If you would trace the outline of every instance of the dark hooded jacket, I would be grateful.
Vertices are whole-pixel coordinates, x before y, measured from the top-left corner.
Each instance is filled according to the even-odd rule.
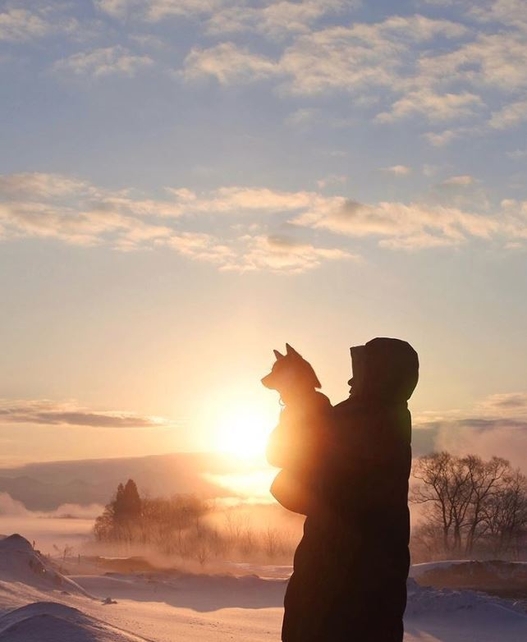
[[[325,477],[327,500],[336,512],[360,520],[361,530],[371,537],[408,540],[407,509],[408,481],[411,464],[411,418],[406,404],[418,381],[418,355],[408,343],[397,339],[377,338],[362,346],[352,348],[353,378],[350,398],[334,407],[332,439],[324,456],[326,460]]]
[[[316,461],[306,462],[306,466],[316,477],[316,483],[305,483],[310,493],[303,537],[295,553],[294,570],[286,593],[282,640],[286,642],[341,642],[355,640],[362,642],[403,642],[402,619],[406,603],[406,582],[409,566],[409,542],[408,481],[411,463],[411,418],[406,404],[418,382],[418,355],[408,343],[395,339],[377,338],[360,347],[352,348],[353,376],[350,398],[335,407],[325,443],[316,445]],[[314,453],[313,449],[306,448],[305,453]]]

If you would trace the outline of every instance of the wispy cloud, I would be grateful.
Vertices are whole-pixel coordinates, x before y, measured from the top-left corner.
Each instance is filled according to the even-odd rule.
[[[145,55],[136,55],[120,45],[111,47],[101,48],[91,51],[77,53],[69,57],[55,62],[53,68],[56,73],[63,74],[72,74],[76,76],[86,76],[97,78],[117,74],[133,76],[139,71],[154,64],[153,59]]]
[[[489,122],[490,127],[497,129],[508,129],[514,127],[523,122],[527,122],[527,98],[513,102],[507,105],[498,111],[493,113]]]
[[[194,53],[186,61],[186,75],[193,77],[200,75],[211,75],[233,82],[239,82],[245,79],[246,75],[237,73],[226,74],[227,61],[231,60],[235,68],[265,69],[265,77],[286,77],[282,86],[294,93],[309,95],[330,91],[353,93],[359,88],[374,87],[391,87],[399,81],[397,73],[404,61],[404,57],[411,49],[411,43],[421,43],[439,35],[449,38],[455,38],[464,34],[466,30],[464,26],[445,20],[436,20],[417,15],[408,17],[393,16],[382,22],[371,24],[357,23],[349,27],[340,26],[315,29],[300,34],[283,52],[280,58],[274,61],[261,55],[256,56],[247,49],[236,48],[232,43],[226,43]],[[218,55],[222,60],[221,71],[209,61]]]
[[[490,196],[491,192],[480,180],[469,174],[450,175],[430,187],[428,191],[430,202],[448,208],[455,208],[464,212],[475,213],[481,217],[489,217],[495,220],[496,226],[495,231],[496,235],[505,232],[502,208],[493,207]]]
[[[409,175],[412,171],[411,167],[404,165],[399,164],[391,166],[383,168],[381,170],[390,173],[396,176],[404,176]]]
[[[211,263],[225,269],[230,269],[236,267],[241,267],[240,257],[237,251],[232,247],[232,243],[224,242],[218,237],[212,234],[192,232],[172,233],[169,238],[165,239],[159,243],[177,251],[188,258],[194,259]]]
[[[96,411],[78,406],[75,402],[69,402],[59,403],[47,400],[0,400],[0,423],[14,423],[95,427],[108,428],[152,428],[170,426],[174,425],[173,421],[165,418],[139,415],[133,413],[117,411]]]
[[[321,114],[319,109],[314,108],[300,108],[289,114],[285,121],[289,125],[296,127],[304,127],[316,122],[321,118]]]
[[[377,122],[392,123],[401,119],[417,116],[431,123],[462,121],[471,118],[477,122],[468,127],[457,126],[441,132],[429,132],[427,138],[434,146],[441,146],[459,137],[479,134],[489,129],[511,127],[524,120],[524,97],[514,100],[510,93],[524,90],[527,86],[527,34],[520,29],[522,10],[515,1],[510,8],[516,19],[505,20],[506,9],[504,1],[493,5],[493,12],[502,15],[501,26],[493,33],[478,33],[460,22],[417,15],[409,16],[392,16],[375,23],[356,22],[348,26],[319,26],[315,21],[323,12],[338,11],[340,3],[326,3],[317,9],[309,3],[303,3],[303,18],[285,47],[275,58],[253,52],[248,45],[221,43],[209,48],[194,49],[186,58],[184,72],[186,79],[213,75],[221,84],[236,84],[274,78],[281,91],[306,96],[314,96],[333,92],[353,94],[372,106],[381,94],[388,107],[374,116]],[[212,21],[218,34],[233,32],[244,34],[256,29],[278,33],[280,21],[268,23],[258,10],[231,6],[218,13]],[[282,16],[294,10],[289,3],[271,3],[264,8],[268,15]],[[450,42],[438,52],[425,45],[439,37]],[[306,106],[298,112],[299,118],[310,111]],[[484,13],[471,17],[482,21]],[[503,32],[503,23],[511,28]],[[501,105],[495,109],[496,98]]]
[[[31,195],[32,197],[49,198],[82,192],[92,191],[93,189],[87,182],[74,178],[58,174],[45,173],[39,172],[29,172],[7,175],[0,175],[0,195],[19,196]]]
[[[95,7],[101,11],[115,18],[127,18],[132,11],[139,10],[142,4],[147,4],[145,3],[141,3],[140,0],[94,0]]]
[[[501,31],[490,34],[479,34],[473,39],[446,53],[430,54],[422,57],[419,62],[419,69],[423,78],[428,78],[428,83],[435,85],[454,82],[464,82],[475,87],[491,87],[504,90],[516,90],[520,87],[524,87],[527,79],[527,71],[524,66],[527,56],[525,49],[526,40],[524,33],[513,31]]]
[[[497,417],[520,418],[527,421],[527,392],[512,392],[510,393],[499,393],[491,395],[479,403],[476,408],[480,412],[487,417],[495,418]]]
[[[58,240],[72,244],[88,246],[109,243],[114,245],[134,243],[134,247],[141,248],[141,242],[170,235],[171,230],[161,225],[153,225],[143,218],[151,214],[177,216],[180,212],[176,203],[131,198],[122,192],[107,192],[99,190],[85,181],[57,174],[33,173],[23,173],[0,176],[0,221],[4,238],[38,237]]]
[[[446,179],[440,184],[443,186],[455,186],[460,187],[472,185],[476,182],[474,177],[470,175],[456,175],[458,176],[453,176]]]
[[[477,95],[469,92],[455,93],[438,93],[427,88],[422,88],[407,93],[401,98],[394,102],[390,111],[377,114],[377,122],[391,122],[417,114],[424,116],[428,121],[442,121],[469,117],[473,115],[476,108],[482,104],[481,98]]]
[[[109,243],[117,247],[132,243],[136,250],[142,246],[138,241],[167,236],[171,233],[168,228],[157,225],[151,225],[133,216],[120,214],[109,207],[80,210],[67,205],[60,205],[47,202],[34,202],[14,201],[0,204],[0,221],[6,238],[34,237],[60,240],[70,244],[87,246]]]
[[[245,256],[245,270],[252,270],[268,269],[272,271],[295,273],[301,273],[318,267],[323,263],[329,261],[351,260],[356,261],[360,260],[359,256],[342,249],[317,247],[308,243],[303,243],[283,235],[270,235],[266,236],[249,236],[244,238],[248,246],[248,250]]]
[[[44,4],[10,2],[0,14],[0,40],[28,42],[57,33],[75,33],[78,42],[92,46],[55,60],[51,66],[57,74],[79,77],[101,78],[119,74],[131,78],[144,69],[158,65],[167,69],[167,51],[176,49],[168,38],[160,39],[159,30],[192,24],[193,38],[186,50],[178,45],[172,68],[172,77],[185,79],[214,78],[223,86],[269,82],[279,97],[295,95],[307,101],[334,94],[352,96],[348,114],[339,117],[342,123],[352,122],[353,114],[362,109],[373,122],[389,124],[416,117],[431,126],[443,123],[444,131],[424,131],[424,139],[438,148],[461,138],[516,127],[525,122],[527,94],[527,20],[523,0],[487,0],[472,6],[468,3],[451,3],[439,0],[415,3],[420,12],[410,15],[389,15],[377,21],[361,21],[359,0],[267,0],[255,4],[229,0],[94,0],[97,18],[75,18],[68,3]],[[288,121],[306,124],[313,107],[304,103]],[[115,19],[131,27],[127,36],[116,40]],[[437,17],[437,7],[449,5],[448,18]],[[145,52],[140,43],[155,42],[156,46]],[[330,114],[323,117],[329,125]]]
[[[289,244],[273,241],[272,234],[267,241],[257,225],[259,232],[250,231],[250,223],[262,219],[265,228],[272,224],[270,219],[277,217],[283,221],[289,216],[308,209],[325,207],[326,198],[315,192],[286,192],[262,188],[226,187],[200,194],[185,188],[167,188],[168,199],[163,200],[134,195],[127,189],[115,192],[99,189],[84,181],[56,174],[26,173],[0,176],[0,237],[5,240],[29,237],[56,240],[70,244],[89,246],[104,245],[122,251],[146,249],[171,249],[188,258],[207,262],[227,270],[279,269],[298,272],[316,267],[324,261],[349,259],[355,255],[346,250],[291,239]],[[214,217],[216,232],[206,233],[194,228],[196,216]],[[235,229],[232,224],[234,218],[244,222],[243,231]]]
[[[353,0],[306,0],[300,3],[284,0],[277,2],[270,2],[257,6],[248,6],[238,2],[231,3],[216,11],[210,16],[207,26],[207,31],[212,34],[221,34],[245,32],[257,32],[265,34],[273,38],[279,38],[290,33],[302,33],[309,32],[316,21],[327,14],[336,13],[344,9],[349,10],[360,3]]]
[[[248,49],[238,47],[233,43],[221,43],[215,47],[207,49],[194,48],[185,59],[183,76],[188,80],[196,79],[205,76],[215,77],[221,84],[242,83],[254,82],[274,76],[279,75],[280,71],[278,67],[272,60],[256,54],[250,53]]]
[[[509,26],[513,26],[521,30],[527,30],[527,13],[525,3],[521,0],[484,0],[476,5],[472,5],[468,14],[484,23],[499,23]]]
[[[26,10],[12,8],[0,13],[0,40],[19,42],[25,41],[44,36],[51,32],[51,25],[44,20],[38,15]]]
[[[447,6],[440,0],[418,3],[419,12],[412,15],[390,15],[377,21],[359,21],[360,2],[339,0],[269,0],[257,3],[242,3],[231,0],[95,0],[97,19],[71,17],[67,3],[55,6],[10,3],[0,15],[0,39],[24,43],[59,32],[75,33],[78,41],[93,46],[53,61],[52,68],[58,74],[79,77],[102,78],[117,74],[131,78],[142,70],[157,65],[167,68],[167,50],[176,50],[167,38],[160,40],[159,29],[190,22],[195,35],[186,50],[178,48],[171,76],[188,80],[214,78],[223,86],[270,82],[279,97],[295,95],[308,101],[333,94],[353,96],[348,114],[339,117],[342,123],[350,123],[356,111],[367,112],[370,121],[388,124],[416,117],[431,126],[444,123],[444,131],[424,131],[424,139],[438,148],[461,138],[514,127],[525,122],[527,91],[527,21],[523,0],[491,0],[472,7],[465,3],[450,3],[449,19],[426,15],[433,5]],[[300,105],[288,122],[306,124],[313,109],[312,105]],[[115,39],[113,19],[133,27],[126,38]],[[146,55],[140,43],[158,42]],[[82,41],[80,34],[92,34]],[[329,125],[330,114],[323,117]]]
[[[443,246],[458,246],[474,239],[507,243],[521,241],[527,237],[527,202],[506,199],[495,212],[489,210],[487,202],[466,192],[477,181],[470,175],[453,176],[435,186],[435,203],[385,201],[371,204],[358,202],[343,196],[326,195],[318,191],[283,191],[262,187],[228,186],[198,193],[187,188],[166,188],[166,199],[150,198],[131,190],[111,191],[99,189],[82,180],[54,174],[17,174],[0,177],[0,234],[5,241],[27,237],[50,239],[83,246],[102,245],[122,251],[169,248],[188,258],[212,263],[221,269],[302,271],[316,267],[325,261],[357,259],[360,252],[355,244],[360,238],[375,238],[383,248],[414,250]],[[323,242],[315,239],[321,229],[334,235]],[[327,181],[338,185],[345,177],[328,177]],[[209,230],[205,232],[199,222],[205,217],[209,222]],[[480,203],[481,211],[463,207]],[[350,247],[352,237],[356,242]]]
[[[313,211],[301,214],[294,222],[299,225],[305,225],[355,237],[375,236],[380,238],[380,244],[385,247],[404,249],[418,249],[441,246],[455,246],[466,242],[470,237],[489,238],[501,228],[497,218],[470,213],[453,207],[437,206],[414,203],[381,202],[375,205],[369,205],[345,199],[335,200],[332,207],[327,207],[325,211]]]
[[[134,19],[138,21],[157,22],[177,17],[200,18],[209,34],[230,34],[240,32],[260,32],[275,38],[285,33],[306,31],[314,23],[323,16],[359,5],[359,0],[305,0],[300,3],[287,0],[270,1],[251,4],[234,0],[95,0],[95,4],[99,11],[118,19]]]
[[[417,4],[419,5],[417,6],[425,6],[429,5],[441,7],[445,7],[453,5],[455,0],[418,0]]]
[[[512,159],[515,160],[520,160],[527,157],[527,149],[516,149],[516,150],[508,152],[507,151],[507,156]]]
[[[440,148],[445,146],[463,134],[460,129],[447,129],[440,132],[429,132],[423,135],[424,137],[432,146]]]
[[[78,30],[78,23],[76,19],[63,14],[58,7],[44,3],[30,3],[21,1],[4,3],[4,8],[0,12],[0,41],[5,41],[13,43],[29,43],[54,34],[70,34]]]
[[[324,189],[328,187],[341,185],[341,186],[347,182],[348,178],[347,176],[338,174],[332,174],[318,180],[317,181],[317,187],[320,189]]]

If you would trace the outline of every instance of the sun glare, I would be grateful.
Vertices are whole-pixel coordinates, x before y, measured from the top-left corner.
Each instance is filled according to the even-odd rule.
[[[228,408],[218,419],[215,423],[216,445],[217,450],[235,455],[241,458],[258,458],[264,456],[269,433],[273,426],[265,415],[249,407]]]

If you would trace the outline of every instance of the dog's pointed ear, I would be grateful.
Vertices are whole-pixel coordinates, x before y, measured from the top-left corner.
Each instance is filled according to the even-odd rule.
[[[276,359],[276,360],[280,360],[280,359],[284,358],[284,354],[283,356],[279,351],[275,350],[273,350],[274,355]]]
[[[289,355],[295,355],[300,356],[298,352],[291,346],[287,343],[286,344],[286,354]]]

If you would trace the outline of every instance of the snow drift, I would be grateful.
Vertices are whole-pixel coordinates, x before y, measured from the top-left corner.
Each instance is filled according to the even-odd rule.
[[[255,642],[275,642],[279,640],[285,580],[247,575],[196,575],[166,571],[131,574],[81,575],[66,579],[46,557],[35,551],[27,540],[18,534],[0,539],[0,642],[175,642],[230,642],[234,639]],[[525,642],[527,638],[526,603],[503,599],[473,591],[421,586],[412,578],[408,582],[408,605],[405,617],[405,642],[436,640],[443,642],[498,642]],[[421,567],[416,573],[420,580],[426,568]],[[445,569],[452,563],[434,565]]]
[[[13,534],[0,540],[0,581],[7,583],[18,582],[41,590],[48,591],[52,590],[88,596],[87,592],[76,583],[65,576],[55,569],[51,561],[34,549],[27,539],[18,534]]]
[[[0,616],[0,642],[145,642],[145,639],[123,631],[84,614],[79,610],[62,604],[50,602],[37,602],[19,608]]]

